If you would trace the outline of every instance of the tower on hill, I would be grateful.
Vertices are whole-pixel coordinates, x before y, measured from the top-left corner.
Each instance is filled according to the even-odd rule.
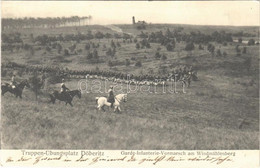
[[[135,17],[133,15],[132,20],[132,24],[135,24]]]

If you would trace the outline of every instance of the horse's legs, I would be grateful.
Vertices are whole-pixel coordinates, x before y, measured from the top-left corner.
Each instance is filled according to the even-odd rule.
[[[72,108],[73,106],[71,102],[68,102],[71,106]],[[67,101],[66,103],[67,105]]]
[[[115,112],[121,112],[120,106],[115,106],[114,111]]]
[[[105,112],[104,106],[102,106],[101,109]]]

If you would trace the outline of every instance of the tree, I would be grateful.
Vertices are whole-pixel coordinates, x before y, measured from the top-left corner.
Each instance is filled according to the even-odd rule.
[[[89,50],[90,48],[90,44],[88,42],[85,46],[85,50]]]
[[[59,55],[61,52],[62,48],[61,44],[58,43],[57,46],[57,50]]]
[[[69,50],[68,49],[64,49],[64,56],[69,56],[70,54],[69,55]]]
[[[162,60],[166,60],[167,58],[167,57],[164,53],[161,58]]]
[[[193,43],[192,42],[188,42],[190,43],[187,43],[185,49],[186,51],[190,51],[194,50],[195,47]]]
[[[217,52],[217,56],[220,56],[218,57],[222,56],[220,49],[218,49]]]
[[[207,47],[207,50],[213,55],[215,50],[215,46],[211,44],[210,43]]]
[[[137,67],[141,67],[142,65],[141,61],[140,60],[136,62],[135,66]]]
[[[113,40],[111,42],[111,48],[116,48],[116,46]]]
[[[125,65],[128,66],[130,65],[130,60],[128,59],[125,60]]]
[[[247,48],[245,47],[243,47],[243,54],[246,54],[247,52]]]
[[[254,39],[250,39],[248,42],[249,47],[251,45],[255,45],[255,40]]]
[[[224,50],[223,55],[225,58],[227,55],[227,54]]]
[[[171,43],[168,43],[166,46],[167,51],[173,51],[174,47]]]
[[[51,48],[49,46],[45,46],[47,47],[45,48],[47,52],[51,52]]]
[[[94,49],[93,53],[93,57],[97,62],[99,60],[98,51],[95,49]]]
[[[136,43],[136,49],[140,49],[140,44],[138,43]]]
[[[102,32],[98,31],[95,35],[95,38],[99,39],[99,42],[101,38],[102,40],[104,38],[104,34]]]
[[[155,58],[158,59],[162,58],[161,57],[160,53],[158,52],[155,53]]]
[[[108,66],[111,68],[113,65],[112,61],[110,59],[108,62]]]
[[[30,55],[33,56],[35,52],[33,47],[30,47]]]
[[[93,56],[92,52],[88,52],[87,56],[87,60],[88,58],[89,60],[93,58]]]

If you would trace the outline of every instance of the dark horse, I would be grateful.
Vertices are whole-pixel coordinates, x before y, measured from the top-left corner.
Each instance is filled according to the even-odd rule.
[[[20,96],[18,97],[22,98],[22,92],[25,86],[29,88],[30,88],[30,86],[27,80],[25,80],[23,81],[19,84],[14,87],[16,88],[12,88],[12,86],[11,85],[7,83],[3,84],[1,84],[2,95],[3,95],[7,92],[9,92],[13,94],[17,97]]]
[[[57,99],[61,101],[64,101],[66,104],[66,106],[68,102],[71,106],[73,106],[71,102],[72,102],[74,96],[77,95],[79,99],[80,97],[81,99],[81,91],[79,90],[72,90],[74,91],[69,91],[62,93],[57,92],[59,91],[55,91],[51,94],[50,95],[51,101],[49,102],[52,102],[54,104],[56,100]]]

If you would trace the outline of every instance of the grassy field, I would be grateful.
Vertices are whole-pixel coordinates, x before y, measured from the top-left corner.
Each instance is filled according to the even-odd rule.
[[[49,103],[48,91],[59,88],[59,84],[47,86],[36,102],[33,92],[29,89],[25,88],[23,100],[17,99],[9,93],[1,97],[1,107],[2,149],[9,149],[132,149],[166,149],[170,150],[187,149],[259,149],[259,60],[259,46],[247,46],[247,54],[236,55],[235,47],[237,43],[233,43],[226,46],[214,43],[217,49],[227,52],[227,57],[214,57],[206,50],[199,50],[196,44],[193,53],[184,52],[185,43],[177,43],[173,53],[158,44],[151,43],[151,49],[136,49],[134,43],[123,44],[120,40],[122,46],[118,48],[115,60],[120,62],[133,57],[142,61],[142,67],[136,67],[131,59],[131,66],[120,65],[110,68],[107,64],[108,59],[102,46],[98,50],[102,62],[96,65],[85,60],[87,51],[84,51],[84,41],[76,45],[78,49],[83,49],[83,53],[63,58],[61,62],[55,49],[45,55],[43,50],[35,51],[34,56],[29,56],[27,51],[12,52],[2,52],[2,62],[9,61],[39,65],[58,65],[72,69],[93,69],[97,67],[102,70],[114,70],[136,74],[158,73],[161,66],[166,66],[168,71],[180,65],[191,65],[197,69],[199,81],[191,82],[191,87],[186,89],[186,94],[181,93],[181,87],[178,86],[179,94],[162,93],[162,88],[158,88],[158,93],[141,92],[128,94],[128,101],[122,104],[122,113],[116,113],[107,108],[106,112],[96,110],[95,96],[105,96],[107,93],[83,93],[82,98],[73,100],[74,107],[65,106],[63,102],[57,102],[53,105]],[[46,34],[71,33],[77,28],[50,29]],[[159,46],[163,49],[159,52],[167,55],[167,60],[155,60],[154,55],[156,50]],[[209,30],[242,31],[245,27],[216,27]],[[127,25],[116,25],[126,32],[136,35],[140,33]],[[67,85],[71,89],[77,89],[78,80],[70,80]],[[165,30],[166,25],[157,25],[146,31]],[[39,30],[26,30],[21,30],[21,34],[28,34],[33,31],[40,34],[45,31]],[[97,30],[111,32],[107,27],[95,26],[92,31]],[[244,63],[249,56],[252,60],[249,73],[247,67]],[[197,26],[188,26],[183,29],[188,32],[199,29]],[[109,45],[110,41],[103,39],[92,42]],[[10,73],[1,80],[10,80]],[[77,30],[88,32],[86,28],[82,27]],[[254,32],[255,28],[249,28],[249,32]],[[72,45],[67,41],[63,46]],[[241,48],[246,45],[240,44]]]

